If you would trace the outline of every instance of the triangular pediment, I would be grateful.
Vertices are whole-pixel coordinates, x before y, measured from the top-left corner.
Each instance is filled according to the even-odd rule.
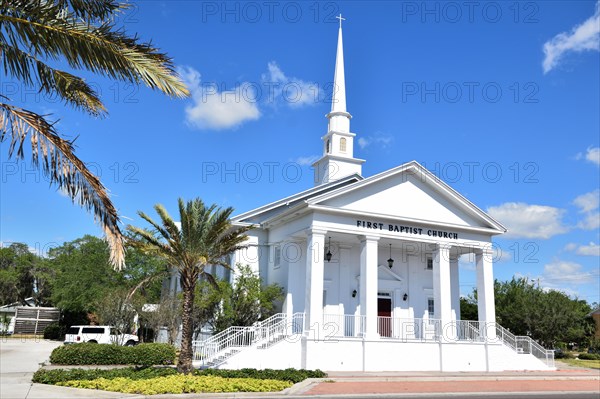
[[[305,204],[307,200],[313,197],[319,196],[359,181],[363,179],[360,175],[352,175],[336,181],[314,187],[304,191],[263,206],[233,217],[232,222],[237,224],[244,223],[261,223],[267,219],[274,218],[288,210],[292,207]]]
[[[347,187],[310,200],[311,204],[370,215],[379,214],[394,218],[443,224],[496,230],[501,233],[505,231],[503,226],[440,180],[416,162],[412,162],[369,178]]]

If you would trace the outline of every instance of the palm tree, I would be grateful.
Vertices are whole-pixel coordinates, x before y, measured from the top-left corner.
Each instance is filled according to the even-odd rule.
[[[230,269],[231,267],[225,260],[228,255],[243,247],[243,243],[247,238],[246,233],[250,227],[234,227],[229,219],[233,211],[231,207],[223,209],[214,204],[208,207],[198,198],[185,203],[181,197],[178,201],[179,208],[180,226],[174,221],[163,206],[159,204],[153,206],[160,218],[160,224],[141,211],[137,213],[153,227],[152,231],[131,226],[127,227],[136,237],[131,244],[148,253],[154,254],[166,259],[167,263],[179,271],[183,294],[182,315],[182,338],[178,369],[182,373],[189,373],[193,370],[192,363],[192,342],[193,324],[192,319],[195,290],[199,278],[203,278],[217,285],[214,277],[206,271],[207,266],[220,265]]]
[[[107,110],[93,88],[83,78],[73,75],[72,71],[85,70],[117,80],[138,84],[142,83],[173,97],[184,97],[190,94],[175,72],[172,60],[149,43],[143,43],[135,36],[130,36],[115,26],[115,19],[128,6],[115,0],[0,0],[0,62],[3,73],[52,96],[56,95],[67,104],[98,117],[106,115]],[[0,93],[0,142],[8,140],[8,158],[24,159],[24,145],[29,136],[33,166],[42,168],[52,182],[75,202],[92,212],[103,229],[111,250],[111,261],[118,270],[124,265],[124,240],[118,224],[120,219],[102,183],[74,153],[73,142],[61,137],[53,123],[44,116],[9,103],[10,99]],[[73,70],[69,72],[51,66],[62,61]]]

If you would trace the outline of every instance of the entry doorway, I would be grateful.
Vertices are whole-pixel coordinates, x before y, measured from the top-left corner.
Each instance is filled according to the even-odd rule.
[[[378,332],[380,336],[385,337],[391,337],[392,335],[391,321],[392,311],[392,301],[390,297],[378,297]]]

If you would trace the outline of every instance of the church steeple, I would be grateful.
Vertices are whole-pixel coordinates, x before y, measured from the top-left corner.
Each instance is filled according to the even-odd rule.
[[[343,50],[342,25],[343,18],[341,14],[337,17],[340,22],[339,28],[334,77],[331,112],[326,115],[328,119],[328,132],[322,138],[324,143],[323,152],[323,157],[313,164],[315,175],[315,185],[318,185],[341,179],[352,174],[361,174],[363,160],[353,158],[353,141],[355,134],[350,132],[350,120],[352,116],[346,111],[346,101],[345,78]]]
[[[343,48],[342,25],[342,20],[345,20],[340,16],[336,17],[340,19],[340,23],[338,33],[338,40],[336,56],[332,102],[331,112],[346,112],[345,76],[344,69]]]

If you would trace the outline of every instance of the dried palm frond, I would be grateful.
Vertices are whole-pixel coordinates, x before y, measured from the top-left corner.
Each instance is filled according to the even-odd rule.
[[[51,182],[55,184],[73,200],[83,207],[92,211],[105,233],[111,252],[111,262],[117,268],[122,268],[124,264],[124,244],[122,234],[118,225],[119,220],[117,212],[109,198],[105,188],[100,181],[73,152],[73,147],[72,143],[60,137],[55,130],[54,126],[43,117],[27,110],[0,102],[0,142],[9,139],[9,158],[24,159],[25,155],[24,146],[28,136],[30,140],[32,162],[35,167],[41,166],[43,171],[47,174]]]

